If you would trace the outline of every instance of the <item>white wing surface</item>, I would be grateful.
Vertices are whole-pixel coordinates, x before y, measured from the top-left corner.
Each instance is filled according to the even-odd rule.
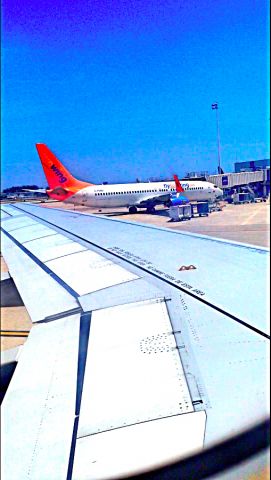
[[[2,251],[12,276],[31,316],[33,326],[2,404],[2,475],[5,480],[29,479],[38,480],[118,478],[172,462],[212,445],[247,428],[266,417],[268,413],[267,388],[269,332],[267,320],[267,269],[269,253],[266,249],[101,217],[24,204],[2,206]]]

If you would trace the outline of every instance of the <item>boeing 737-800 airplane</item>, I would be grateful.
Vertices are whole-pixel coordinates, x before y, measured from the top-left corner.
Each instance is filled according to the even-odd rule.
[[[136,213],[137,208],[145,208],[149,211],[153,211],[155,206],[159,204],[169,205],[173,193],[176,193],[175,182],[160,182],[140,183],[101,185],[96,185],[78,180],[72,176],[69,172],[45,144],[38,144],[36,145],[41,162],[50,188],[46,192],[51,198],[76,205],[82,205],[100,208],[125,207],[129,208],[130,213]],[[213,201],[222,196],[223,191],[211,183],[204,181],[185,181],[180,184],[188,201],[197,201],[206,200]]]

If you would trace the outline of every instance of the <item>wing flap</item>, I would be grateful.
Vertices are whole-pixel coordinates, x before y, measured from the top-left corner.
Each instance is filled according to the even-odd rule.
[[[180,361],[165,302],[157,300],[141,302],[99,310],[92,313],[90,335],[78,435],[80,437],[111,429],[173,415],[178,415],[194,411],[183,369]]]
[[[38,238],[27,242],[27,248],[29,251],[43,262],[47,262],[54,259],[86,250],[86,247],[84,247],[80,244],[62,235],[58,234],[54,231],[54,235],[47,236],[44,238]]]
[[[4,220],[10,218],[10,215],[8,213],[1,209],[1,220]]]
[[[37,322],[49,316],[64,312],[78,307],[78,304],[73,296],[64,288],[45,270],[37,263],[23,250],[8,237],[3,232],[2,239],[2,249],[5,260],[7,261],[11,277],[13,278],[26,307],[33,322]]]
[[[77,441],[72,480],[81,480],[129,477],[176,461],[201,449],[203,444],[206,421],[206,415],[204,411],[200,411],[172,417],[165,418],[105,432],[78,439]]]
[[[95,291],[117,284],[119,284],[139,278],[122,267],[100,255],[87,249],[86,251],[80,252],[53,260],[47,262],[47,266],[75,290],[79,295],[83,295]]]
[[[112,476],[119,478],[126,473],[132,473],[174,460],[203,446],[206,417],[205,411],[195,412],[170,321],[165,301],[160,298],[107,308],[92,312],[84,382],[76,444],[72,479],[106,478]]]
[[[33,225],[37,225],[37,222],[33,219],[29,217],[26,215],[20,215],[22,216],[11,218],[5,222],[5,228],[7,232],[15,231],[21,228]]]
[[[66,478],[74,423],[78,351],[79,327],[80,315],[75,315],[49,323],[34,325],[20,356],[12,381],[6,394],[2,406],[2,434],[5,439],[2,446],[2,473],[4,479],[15,479],[24,478],[44,480]]]
[[[21,227],[14,230],[8,230],[6,227],[6,223],[4,229],[8,231],[12,236],[16,240],[21,243],[30,242],[31,240],[38,239],[45,237],[52,236],[56,235],[56,234],[55,230],[54,230],[36,222],[25,226]]]
[[[18,217],[24,215],[24,213],[18,210],[11,205],[7,204],[3,204],[2,206],[1,204],[1,212],[4,212],[8,214],[10,218],[11,217]]]

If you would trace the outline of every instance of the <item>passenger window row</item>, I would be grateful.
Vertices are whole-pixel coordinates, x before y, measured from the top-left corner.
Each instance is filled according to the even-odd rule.
[[[169,191],[173,192],[176,190],[172,188],[170,189],[162,189],[156,190],[158,189],[152,190],[144,190],[125,192],[109,192],[99,193],[95,193],[95,196],[108,195],[127,194],[146,193],[165,192],[169,192]],[[202,187],[194,187],[188,188],[190,187],[184,187],[184,190],[201,190],[204,188]]]
[[[170,190],[164,189],[158,189],[160,190],[155,189],[153,190],[141,190],[137,191],[123,192],[109,192],[99,193],[95,193],[95,196],[106,195],[126,194],[146,193],[164,192],[168,192]],[[171,191],[174,191],[174,189],[171,189]]]

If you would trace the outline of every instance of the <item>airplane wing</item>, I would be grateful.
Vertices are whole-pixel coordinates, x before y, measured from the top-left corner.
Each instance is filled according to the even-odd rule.
[[[160,195],[154,196],[147,196],[139,202],[135,203],[135,206],[142,207],[149,207],[161,204],[164,204],[168,202],[171,198],[171,194],[169,191],[168,193],[164,193]]]
[[[267,321],[267,274],[269,253],[266,249],[202,236],[70,211],[27,204],[2,205],[2,253],[33,322],[32,329],[19,357],[17,366],[2,404],[2,478],[6,480],[29,479],[34,480],[121,478],[174,462],[195,452],[201,451],[256,424],[268,415],[268,359],[269,333]]]

